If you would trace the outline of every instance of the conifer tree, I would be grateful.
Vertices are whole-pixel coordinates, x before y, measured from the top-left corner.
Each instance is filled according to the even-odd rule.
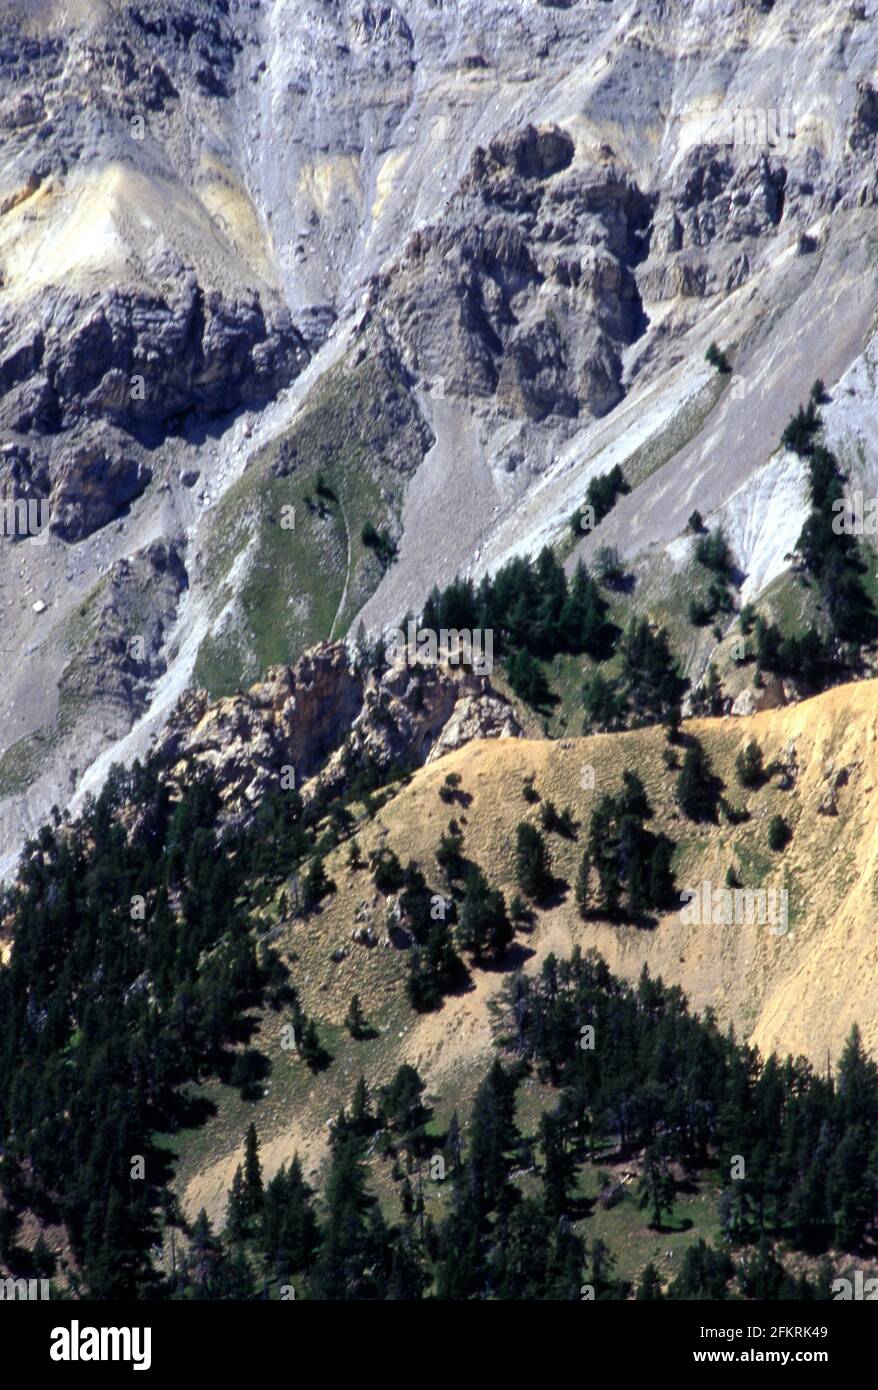
[[[545,897],[551,886],[552,881],[548,854],[543,837],[536,827],[527,822],[520,822],[516,830],[516,882],[519,889],[528,897],[535,901],[539,901]]]
[[[425,1127],[432,1113],[423,1101],[425,1085],[415,1068],[408,1064],[403,1064],[398,1069],[391,1083],[381,1089],[381,1116],[396,1141],[414,1158],[423,1145]]]
[[[314,911],[326,895],[334,889],[326,873],[321,857],[315,857],[311,862],[302,882],[302,910],[307,915]]]
[[[556,1222],[568,1212],[570,1194],[575,1176],[575,1160],[566,1143],[562,1125],[558,1118],[548,1113],[541,1115],[540,1128],[544,1159],[543,1174],[543,1200],[545,1212],[551,1222]]]
[[[618,727],[624,718],[625,708],[625,701],[617,692],[616,685],[609,680],[596,668],[582,687],[582,701],[585,711],[585,729],[609,730]]]
[[[245,1140],[243,1175],[245,1211],[248,1218],[258,1215],[261,1210],[263,1198],[263,1186],[258,1138],[255,1124],[251,1122],[247,1130]]]
[[[312,1191],[303,1180],[299,1158],[296,1153],[288,1171],[283,1164],[265,1188],[259,1236],[260,1245],[268,1265],[279,1283],[289,1282],[291,1275],[305,1269],[311,1262],[317,1242],[317,1228],[310,1202]]]
[[[420,1300],[429,1281],[410,1233],[398,1232],[393,1240],[390,1271],[386,1295],[387,1300],[410,1302]]]
[[[454,949],[448,926],[441,920],[436,920],[431,926],[426,942],[422,945],[414,945],[408,953],[406,991],[413,1008],[420,1012],[429,1011],[438,1007],[446,993],[451,991],[464,972],[461,962]]]
[[[770,819],[768,833],[768,842],[771,849],[776,852],[783,851],[791,837],[791,831],[783,816],[777,814]]]
[[[303,1029],[300,1047],[300,1053],[307,1066],[313,1071],[320,1070],[325,1060],[325,1053],[313,1018],[308,1018]]]
[[[649,869],[649,899],[652,906],[660,909],[669,907],[673,902],[676,890],[672,862],[674,846],[671,840],[663,834],[659,834],[654,840]]]
[[[470,1190],[481,1213],[485,1214],[497,1208],[506,1193],[511,1152],[517,1145],[520,1137],[515,1122],[515,1101],[516,1077],[505,1070],[496,1059],[476,1094],[472,1113],[468,1171]]]
[[[354,1039],[361,1039],[368,1030],[368,1025],[360,1003],[359,995],[355,993],[351,998],[349,1009],[345,1019],[345,1026]]]
[[[635,1295],[636,1301],[660,1301],[663,1297],[661,1279],[656,1266],[650,1261],[643,1270]]]
[[[693,821],[703,821],[715,819],[718,788],[707,757],[700,743],[694,740],[686,752],[677,783],[677,799],[685,815]]]
[[[216,1269],[222,1255],[221,1243],[215,1238],[205,1209],[202,1206],[192,1227],[186,1264],[188,1275],[199,1297],[211,1298]]]
[[[504,896],[499,890],[491,889],[480,870],[474,868],[467,877],[456,932],[458,948],[473,955],[475,961],[479,964],[488,953],[496,959],[501,959],[513,937],[512,928],[507,914]]]
[[[384,1297],[390,1255],[388,1237],[374,1198],[367,1191],[365,1168],[358,1153],[358,1142],[353,1135],[343,1135],[334,1147],[324,1195],[325,1218],[321,1234],[321,1242],[311,1281],[311,1296],[324,1300],[346,1301]]]
[[[744,788],[755,788],[761,785],[765,775],[762,751],[756,739],[751,739],[737,756],[735,765],[738,781]]]
[[[227,1198],[226,1223],[226,1229],[229,1241],[238,1242],[246,1238],[248,1214],[245,1188],[242,1168],[239,1164],[234,1175],[232,1185]]]
[[[486,1279],[485,1254],[481,1237],[481,1214],[478,1199],[470,1182],[456,1185],[452,1209],[439,1231],[436,1267],[436,1295],[439,1300],[448,1301],[468,1300],[483,1295]]]
[[[444,1150],[448,1157],[452,1174],[457,1174],[460,1170],[462,1162],[462,1141],[458,1113],[456,1108],[452,1115],[445,1142]]]
[[[361,1075],[358,1080],[352,1095],[350,1121],[352,1130],[356,1135],[365,1136],[373,1132],[376,1123],[375,1116],[371,1108],[370,1092],[365,1077]]]
[[[578,870],[575,887],[575,900],[579,914],[583,919],[587,919],[590,903],[590,888],[591,860],[587,849],[582,854]]]
[[[605,793],[600,798],[591,816],[588,838],[588,854],[597,871],[600,907],[602,912],[611,917],[617,914],[620,906],[622,889],[619,862],[619,840],[616,803],[610,795]]]
[[[648,1207],[652,1210],[652,1226],[657,1232],[661,1230],[661,1215],[664,1210],[670,1215],[673,1209],[674,1185],[664,1154],[653,1145],[643,1155],[642,1172],[638,1187],[639,1195],[639,1204],[642,1209]]]

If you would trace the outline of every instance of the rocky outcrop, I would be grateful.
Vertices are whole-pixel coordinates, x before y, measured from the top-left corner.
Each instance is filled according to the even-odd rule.
[[[854,763],[837,767],[830,761],[825,770],[825,788],[819,800],[817,807],[817,813],[823,815],[834,816],[838,814],[838,807],[839,793],[849,783],[852,772],[860,763]]]
[[[786,745],[782,754],[775,759],[774,770],[778,777],[778,786],[785,791],[793,791],[796,787],[800,771],[799,760],[794,739],[790,739]]]
[[[852,151],[861,152],[870,149],[878,132],[878,93],[872,83],[860,78],[856,85],[856,94],[854,108],[848,125],[847,136],[848,145]]]
[[[79,616],[89,634],[81,649],[67,666],[60,681],[62,696],[81,709],[98,705],[120,733],[126,731],[147,706],[151,687],[166,669],[165,639],[177,614],[179,600],[189,581],[179,550],[173,543],[154,542],[128,559],[117,562]]]
[[[511,705],[494,691],[488,678],[467,669],[443,665],[411,666],[398,662],[386,670],[369,676],[364,687],[362,710],[353,723],[344,745],[333,755],[319,779],[322,786],[341,790],[350,771],[367,767],[384,773],[417,767],[475,738],[500,738],[520,735],[520,727]]]
[[[53,478],[49,497],[50,529],[66,541],[77,541],[109,522],[144,490],[151,478],[151,471],[147,465],[124,449],[117,447],[110,431],[108,436],[94,442],[77,444],[61,452],[53,466]]]
[[[518,737],[521,731],[512,707],[504,699],[481,692],[475,695],[468,695],[458,700],[449,718],[435,742],[427,758],[428,763],[476,739]]]
[[[25,500],[44,501],[48,498],[51,488],[51,478],[47,459],[23,442],[7,441],[0,445],[0,497],[6,500]]]
[[[442,379],[445,393],[494,398],[501,414],[539,421],[549,416],[604,415],[623,395],[621,351],[642,332],[643,316],[633,272],[651,212],[650,200],[614,165],[573,168],[574,140],[559,127],[526,125],[475,150],[467,173],[440,221],[414,233],[400,260],[374,280],[368,298],[399,343],[410,370],[432,381]]]
[[[416,402],[408,376],[394,346],[380,323],[368,326],[352,354],[349,364],[327,374],[311,408],[304,412],[295,429],[280,441],[270,473],[277,478],[291,476],[299,466],[318,463],[328,468],[346,464],[354,456],[364,470],[370,470],[375,459],[403,475],[412,473],[435,440]]]
[[[210,769],[217,777],[223,798],[232,804],[255,802],[280,785],[281,769],[291,768],[296,786],[314,774],[341,740],[361,708],[363,686],[343,643],[327,644],[306,653],[295,668],[278,666],[271,669],[266,679],[245,693],[211,703],[203,690],[184,694],[166,730],[159,736],[154,752],[159,759],[182,772],[190,762]]]
[[[522,129],[503,135],[490,142],[490,159],[498,168],[508,170],[521,179],[545,178],[571,165],[576,145],[570,135],[555,126],[536,127],[528,125]],[[488,161],[479,153],[475,159],[483,177],[488,170]]]
[[[737,694],[731,706],[730,713],[734,716],[746,717],[763,710],[778,708],[788,703],[783,682],[778,679],[768,679],[760,686],[747,686]]]
[[[344,643],[332,643],[310,650],[294,668],[278,667],[245,694],[210,703],[204,691],[186,693],[165,731],[159,736],[153,752],[174,778],[191,777],[193,767],[209,768],[216,777],[222,798],[231,811],[246,809],[282,785],[302,787],[307,796],[317,787],[343,791],[350,774],[368,767],[380,775],[418,766],[448,750],[476,738],[516,736],[521,731],[511,706],[493,691],[486,677],[446,666],[412,667],[400,663],[373,673],[353,663]]]
[[[724,146],[697,145],[686,152],[669,186],[663,190],[656,213],[649,259],[637,278],[645,298],[660,300],[681,296],[699,298],[736,289],[749,277],[751,266],[746,244],[762,242],[773,234],[783,216],[788,172],[776,150],[752,151],[745,159]]]
[[[130,430],[144,423],[172,429],[186,416],[207,417],[232,410],[242,402],[263,403],[294,378],[308,360],[308,351],[285,310],[266,311],[257,292],[234,297],[202,285],[192,269],[166,251],[151,267],[154,277],[168,282],[168,292],[111,290],[87,300],[64,291],[44,297],[39,307],[39,317],[23,327],[20,308],[0,319],[0,422],[17,431],[51,434],[85,420],[104,419]]]
[[[48,530],[67,542],[80,541],[115,518],[142,494],[152,477],[152,471],[139,444],[108,426],[98,426],[91,430],[62,436],[63,444],[51,449],[34,437],[28,444],[12,440],[0,446],[0,498],[37,502],[48,521]]]
[[[67,27],[48,14],[21,33],[12,15],[0,22],[0,149],[4,174],[0,183],[0,284],[6,292],[0,311],[0,432],[27,456],[13,482],[13,495],[49,498],[55,535],[76,542],[107,523],[143,491],[151,472],[143,451],[213,418],[266,403],[297,377],[335,318],[331,306],[312,317],[307,338],[294,327],[272,269],[257,247],[258,225],[221,133],[199,134],[203,115],[231,92],[236,65],[250,34],[245,16],[217,3],[168,5],[144,1],[139,5],[99,6]]]

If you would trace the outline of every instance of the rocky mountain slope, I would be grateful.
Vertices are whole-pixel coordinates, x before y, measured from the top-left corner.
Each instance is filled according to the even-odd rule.
[[[610,543],[638,579],[631,604],[650,613],[687,574],[693,545],[684,528],[693,507],[726,527],[742,577],[741,602],[758,598],[781,580],[808,504],[802,462],[778,447],[782,427],[818,375],[830,389],[824,424],[854,486],[875,491],[874,395],[876,42],[870,7],[834,0],[814,15],[792,0],[638,0],[571,4],[329,1],[45,4],[3,7],[0,34],[0,493],[47,503],[47,535],[5,539],[0,553],[4,660],[0,674],[0,857],[4,871],[46,810],[98,786],[112,760],[142,754],[189,687],[229,696],[322,639],[386,628],[420,606],[431,585],[560,540],[590,478],[620,463],[632,490],[567,556],[568,565]],[[159,584],[143,581],[144,610],[126,601],[134,575],[150,575],[157,544],[177,557]],[[717,638],[695,632],[681,656],[694,678],[704,670]],[[360,542],[369,521],[397,548],[391,564]],[[713,338],[729,353],[733,373],[717,377],[703,360]]]
[[[734,1192],[720,1172],[752,1094],[764,1107],[752,1138],[769,1189],[777,1176],[771,1145],[784,1149],[784,1183],[756,1223],[814,1276],[812,1253],[874,1259],[878,601],[875,535],[832,544],[824,509],[839,493],[878,496],[878,13],[872,0],[0,0],[0,1267],[61,1257],[63,1288],[225,1297],[200,1277],[205,1208],[222,1242],[242,1246],[227,1204],[246,1131],[269,1179],[297,1152],[317,1193],[322,1253],[312,1282],[317,1227],[297,1266],[308,1297],[361,1296],[375,1260],[350,1279],[325,1280],[336,1214],[326,1216],[367,1165],[375,1199],[392,1224],[394,1288],[414,1278],[417,1296],[455,1267],[451,1184],[430,1184],[425,1285],[409,1265],[416,1208],[408,1178],[441,1141],[480,1179],[477,1090],[503,1110],[516,1089],[522,1142],[497,1151],[519,1187],[477,1218],[474,1245],[492,1246],[488,1268],[443,1298],[495,1297],[497,1252],[515,1249],[517,1220],[560,1249],[578,1224],[598,1283],[604,1235],[626,1278],[734,1233]],[[387,1160],[396,1119],[362,1113],[353,1166],[326,1183],[332,1135],[344,1149],[345,1116],[358,1076],[381,1105],[407,1063],[433,1117],[402,1167]],[[485,671],[385,657],[387,638],[428,603],[437,626],[496,621],[497,665]],[[639,989],[606,982],[608,1017],[640,1032],[597,1082],[576,1041],[571,979],[603,968]],[[646,1225],[629,1193],[615,1215],[604,1190],[668,1172],[680,1228]],[[680,789],[699,748],[710,762],[708,813],[695,815]],[[769,920],[704,920],[707,898],[738,893]],[[738,1044],[800,1058],[779,1089]],[[552,875],[530,891],[520,849],[545,837]],[[578,1297],[585,1250],[533,1297]],[[590,485],[614,471],[614,495],[597,525],[581,525]],[[150,1152],[144,1199],[131,1200],[128,1153]],[[582,1167],[575,1200],[563,1190],[566,1145]],[[754,739],[765,763],[748,782],[740,759]],[[625,888],[625,911],[603,899],[605,873]],[[604,794],[628,793],[590,835]],[[175,1231],[190,1242],[178,1282]]]

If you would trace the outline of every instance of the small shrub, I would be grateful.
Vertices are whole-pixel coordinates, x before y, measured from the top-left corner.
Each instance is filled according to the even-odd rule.
[[[770,849],[775,852],[781,852],[789,842],[792,837],[792,832],[784,817],[778,814],[772,817],[768,830],[768,840]]]
[[[715,342],[711,342],[705,355],[705,360],[719,372],[722,374],[727,374],[732,370],[725,354],[718,346]]]
[[[454,772],[447,774],[439,790],[439,796],[444,802],[449,803],[453,801],[461,784],[461,775]]]
[[[765,779],[765,771],[762,750],[755,739],[750,741],[738,755],[735,764],[738,781],[743,787],[752,789],[760,787]]]
[[[383,848],[372,852],[369,862],[375,886],[382,894],[394,893],[404,886],[405,874],[399,859],[393,850],[387,848]]]

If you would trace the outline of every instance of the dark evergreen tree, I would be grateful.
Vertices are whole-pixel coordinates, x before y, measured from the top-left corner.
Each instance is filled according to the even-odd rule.
[[[641,1208],[649,1208],[653,1214],[651,1224],[656,1231],[662,1230],[661,1216],[663,1211],[672,1214],[674,1201],[674,1183],[669,1171],[666,1159],[661,1149],[655,1146],[650,1146],[643,1155],[641,1177],[639,1183],[639,1204]]]
[[[764,780],[765,772],[762,752],[756,739],[751,739],[737,756],[735,766],[738,780],[742,786],[750,789],[759,787]]]
[[[351,1100],[350,1121],[351,1132],[361,1137],[366,1137],[374,1131],[377,1121],[371,1108],[370,1093],[365,1079],[362,1075],[358,1080]]]
[[[663,1297],[661,1278],[655,1265],[650,1261],[644,1269],[637,1287],[635,1297],[636,1301],[660,1301]]]
[[[541,1118],[540,1127],[543,1156],[543,1199],[545,1212],[550,1221],[555,1222],[568,1213],[571,1192],[574,1184],[576,1167],[574,1154],[567,1143],[563,1125],[558,1118],[545,1112]]]
[[[288,1170],[283,1166],[267,1185],[264,1197],[261,1242],[268,1263],[279,1283],[289,1282],[290,1276],[309,1270],[318,1246],[319,1234],[312,1203],[313,1192],[304,1180],[300,1160],[296,1153]]]
[[[314,1018],[308,1018],[304,1024],[299,1049],[301,1057],[311,1071],[317,1071],[321,1070],[326,1066],[328,1059],[326,1051],[321,1042]]]
[[[513,650],[505,661],[507,679],[513,692],[527,704],[536,709],[544,708],[551,696],[551,691],[543,669],[539,662],[528,650]]]
[[[355,993],[351,998],[349,1009],[345,1019],[345,1025],[353,1039],[359,1039],[367,1035],[369,1031],[368,1024],[360,1003],[359,995]]]
[[[315,911],[324,897],[334,889],[326,873],[322,859],[318,857],[312,860],[302,882],[302,911],[307,915]]]
[[[263,1187],[258,1139],[255,1123],[251,1123],[248,1127],[245,1139],[243,1174],[243,1195],[245,1206],[245,1213],[248,1219],[258,1216],[261,1212],[263,1199]]]
[[[414,945],[408,955],[406,989],[410,1003],[419,1012],[429,1011],[438,1007],[445,995],[451,992],[464,974],[461,962],[454,949],[449,928],[443,920],[436,920],[431,926],[426,942],[422,945]]]
[[[513,937],[513,933],[502,891],[491,889],[480,870],[472,869],[466,879],[456,932],[457,945],[460,950],[471,954],[476,962],[480,963],[487,954],[498,960],[503,957]]]
[[[526,822],[520,822],[516,830],[516,855],[515,862],[517,887],[528,897],[535,901],[543,900],[550,890],[552,881],[548,852],[543,838],[538,828]]]
[[[614,683],[610,682],[599,670],[595,670],[591,675],[582,688],[582,701],[585,711],[585,724],[586,732],[590,729],[607,730],[619,727],[623,720],[625,712],[625,701],[618,693]]]
[[[583,919],[587,919],[590,903],[590,889],[591,861],[588,851],[585,850],[581,858],[577,875],[575,887],[575,900],[579,914]]]
[[[466,1172],[470,1191],[478,1211],[483,1215],[500,1207],[510,1196],[508,1178],[511,1166],[511,1155],[518,1147],[520,1136],[515,1123],[515,1097],[517,1078],[514,1073],[505,1070],[496,1059],[477,1092],[472,1112],[470,1145]]]
[[[730,1257],[724,1252],[717,1252],[701,1238],[697,1243],[687,1249],[680,1274],[671,1284],[667,1294],[672,1299],[722,1301],[728,1297],[728,1284],[734,1273],[734,1268]]]
[[[320,1246],[310,1284],[312,1296],[319,1299],[343,1301],[384,1298],[390,1259],[389,1239],[375,1200],[367,1190],[365,1168],[358,1153],[358,1142],[353,1135],[345,1135],[334,1147],[324,1195],[325,1219],[322,1228]]]
[[[672,707],[678,703],[684,683],[677,673],[665,630],[654,631],[647,619],[632,618],[621,646],[623,676],[627,686],[628,697],[635,719],[661,721]]]
[[[380,1114],[394,1141],[413,1158],[422,1150],[426,1125],[432,1112],[423,1102],[425,1086],[416,1069],[404,1063],[398,1069],[390,1084],[382,1088],[380,1095]]]
[[[235,1172],[231,1188],[227,1199],[226,1222],[226,1232],[229,1240],[234,1243],[245,1239],[248,1232],[248,1214],[242,1167],[238,1165]]]
[[[696,740],[691,743],[686,752],[677,784],[677,800],[686,817],[696,822],[716,819],[716,809],[719,793],[719,787],[701,743]]]
[[[547,1279],[548,1232],[549,1227],[544,1210],[537,1201],[525,1199],[502,1214],[497,1224],[496,1235],[488,1262],[490,1283],[494,1297],[501,1300],[533,1300],[543,1298]]]
[[[769,821],[768,836],[769,847],[776,852],[782,851],[786,846],[791,838],[791,831],[783,816],[777,814]]]

